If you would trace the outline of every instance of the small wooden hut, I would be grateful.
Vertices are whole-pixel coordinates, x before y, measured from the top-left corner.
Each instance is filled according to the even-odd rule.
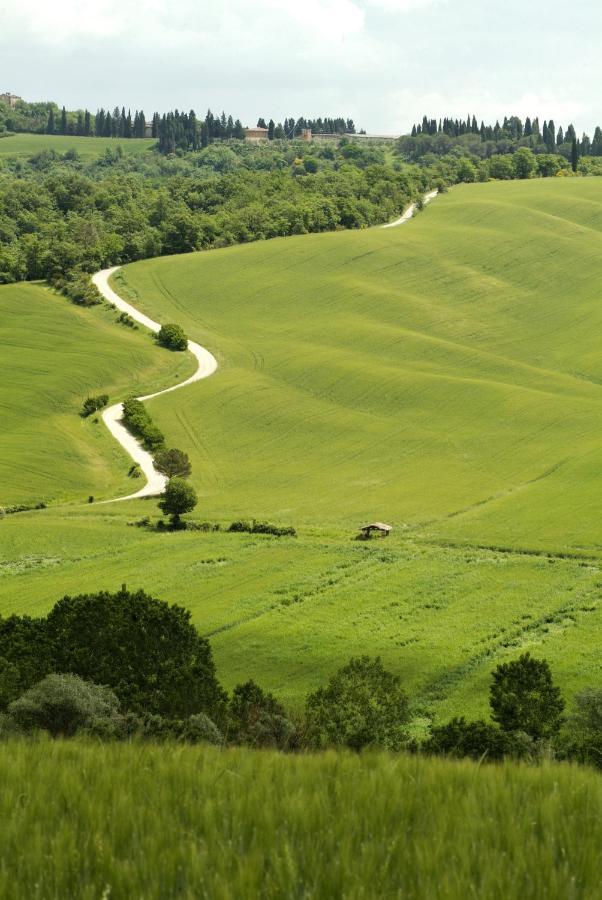
[[[392,530],[392,526],[381,522],[376,522],[360,526],[360,535],[362,539],[367,540],[376,535],[380,537],[387,537]]]

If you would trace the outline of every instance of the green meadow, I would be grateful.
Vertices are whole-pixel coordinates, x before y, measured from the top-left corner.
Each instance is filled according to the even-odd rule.
[[[310,756],[165,745],[91,744],[75,742],[10,743],[0,759],[0,830],[4,858],[0,871],[0,893],[5,900],[77,897],[86,900],[113,898],[238,900],[243,897],[282,898],[407,898],[411,900],[458,900],[469,896],[496,900],[594,900],[599,896],[599,867],[601,782],[588,771],[566,766],[489,766],[380,754],[352,755],[337,753]]]
[[[0,439],[0,507],[21,503],[81,501],[92,495],[106,499],[134,489],[126,474],[131,463],[100,421],[79,418],[83,400],[90,394],[108,393],[113,403],[132,391],[139,393],[178,380],[191,369],[191,361],[181,354],[172,355],[157,348],[147,332],[115,325],[116,313],[105,308],[81,309],[43,286],[25,283],[0,287],[0,415],[3,423]]]
[[[43,135],[20,133],[7,136],[0,135],[0,161],[3,156],[30,157],[42,151],[52,150],[57,153],[63,154],[68,151],[75,150],[84,159],[93,159],[101,156],[108,149],[114,150],[119,145],[125,155],[139,155],[147,152],[156,144],[156,140],[136,138],[119,140],[110,138],[55,135]]]
[[[403,680],[415,703],[416,717],[486,714],[489,674],[498,662],[526,649],[549,660],[567,699],[579,688],[599,681],[602,425],[602,366],[600,281],[602,240],[602,180],[569,178],[463,186],[451,190],[404,227],[303,236],[136,263],[115,275],[114,288],[154,319],[179,323],[218,358],[220,368],[212,378],[148,403],[148,410],[172,444],[190,454],[199,504],[193,518],[226,524],[240,516],[296,526],[297,539],[220,533],[155,533],[132,525],[144,515],[159,515],[154,500],[104,506],[63,506],[6,517],[0,523],[0,611],[43,613],[64,593],[135,586],[190,608],[199,630],[211,638],[220,677],[228,687],[251,676],[294,707],[353,653],[377,653]],[[9,438],[12,469],[2,482],[20,502],[40,499],[41,484],[51,481],[56,501],[124,493],[128,464],[101,429],[76,417],[87,386],[122,397],[145,378],[166,385],[174,375],[171,357],[140,333],[115,326],[108,311],[75,310],[38,286],[0,288],[0,304],[20,289],[44,298],[56,327],[55,348],[71,339],[70,315],[88,329],[76,346],[93,378],[83,384],[76,353],[57,378],[51,397],[63,424],[63,445],[47,400],[36,412],[44,442],[36,451],[38,472],[31,481],[18,462],[28,454],[29,402],[53,371],[48,340],[36,339],[36,369],[29,362],[7,392],[15,424]],[[376,519],[395,526],[390,538],[365,544],[353,541],[359,524]],[[86,465],[65,455],[72,434],[80,435],[89,456]],[[11,349],[4,364],[12,372],[16,355]]]

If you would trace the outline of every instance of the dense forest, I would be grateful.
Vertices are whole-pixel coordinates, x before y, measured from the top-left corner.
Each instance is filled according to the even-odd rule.
[[[374,225],[393,217],[441,179],[442,165],[415,167],[396,160],[392,166],[383,148],[348,143],[338,146],[279,141],[259,146],[235,140],[212,145],[184,155],[167,157],[152,152],[137,156],[124,155],[119,144],[94,161],[82,160],[73,148],[62,154],[46,148],[26,159],[6,157],[0,162],[0,283],[26,279],[59,278],[78,270],[89,272],[111,264],[286,235]],[[455,160],[448,169],[452,174],[460,168]]]

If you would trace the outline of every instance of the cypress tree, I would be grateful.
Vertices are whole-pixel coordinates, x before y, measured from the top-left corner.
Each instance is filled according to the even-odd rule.
[[[268,125],[268,138],[269,140],[273,140],[274,138],[275,124],[272,118],[269,122]]]
[[[84,136],[91,136],[91,117],[90,113],[86,108],[84,115]]]
[[[55,134],[55,122],[54,109],[51,107],[49,111],[47,124],[46,129],[47,134]]]
[[[573,172],[577,172],[577,170],[579,159],[579,148],[578,143],[576,137],[573,137],[572,141],[571,154],[571,163]]]
[[[67,135],[67,115],[65,107],[63,105],[61,113],[60,132],[61,135]]]

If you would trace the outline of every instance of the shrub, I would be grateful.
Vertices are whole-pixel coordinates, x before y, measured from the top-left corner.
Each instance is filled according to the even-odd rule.
[[[397,750],[402,747],[407,738],[405,727],[410,719],[407,696],[400,686],[399,678],[383,669],[380,658],[363,657],[353,658],[331,678],[328,685],[307,697],[306,711],[309,741],[314,747],[345,746],[358,751],[369,746]]]
[[[171,524],[173,528],[177,528],[181,527],[181,515],[193,510],[197,504],[198,501],[196,493],[193,487],[183,479],[179,478],[171,478],[168,483],[164,493],[158,505],[164,515],[169,515],[171,518]]]
[[[490,702],[493,720],[499,724],[503,730],[513,732],[522,731],[536,739],[548,738],[557,733],[561,725],[564,705],[559,688],[553,684],[551,672],[547,661],[533,659],[529,653],[525,653],[517,660],[499,665],[493,673],[493,680],[490,690]]]
[[[105,394],[101,395],[91,396],[85,399],[82,408],[81,416],[85,418],[89,416],[93,413],[107,406],[109,401],[109,396]]]
[[[48,730],[53,736],[71,736],[97,718],[109,717],[118,711],[119,704],[116,696],[110,689],[83,680],[75,674],[50,674],[9,705],[8,710],[9,715],[18,725],[27,730],[36,729]]]
[[[602,769],[602,688],[589,688],[582,691],[575,696],[573,709],[558,743],[561,755]]]
[[[282,749],[290,747],[295,733],[295,727],[288,717],[284,708],[271,693],[264,692],[254,681],[250,680],[235,687],[228,708],[228,738],[235,743],[255,747],[277,747]]]
[[[182,351],[187,349],[188,339],[182,327],[176,324],[171,323],[162,325],[157,336],[158,343],[162,346],[175,351]]]
[[[242,520],[238,520],[231,523],[227,530],[234,533],[253,533],[268,534],[276,536],[296,536],[296,530],[290,526],[278,526],[268,523],[254,521],[250,522]]]
[[[215,724],[208,716],[203,713],[199,713],[189,717],[181,722],[179,737],[181,740],[192,743],[210,743],[218,746],[223,744],[223,736]]]
[[[40,680],[52,670],[52,646],[46,633],[44,620],[13,615],[4,619],[0,618],[0,709],[6,709],[9,703],[17,698],[26,690]]]
[[[423,744],[422,749],[429,754],[477,759],[500,760],[508,756],[520,757],[527,753],[532,743],[531,739],[523,733],[515,734],[503,731],[499,728],[482,720],[467,722],[465,717],[453,719],[444,725],[433,727],[430,738]]]
[[[161,431],[153,422],[142,402],[136,398],[130,397],[123,402],[123,421],[130,432],[141,439],[144,446],[151,451],[156,451],[160,449],[164,443],[164,437]]]
[[[52,285],[76,304],[84,306],[92,306],[100,304],[103,302],[102,296],[96,287],[92,282],[88,274],[76,270],[75,272],[67,276],[60,276],[50,279]]]

